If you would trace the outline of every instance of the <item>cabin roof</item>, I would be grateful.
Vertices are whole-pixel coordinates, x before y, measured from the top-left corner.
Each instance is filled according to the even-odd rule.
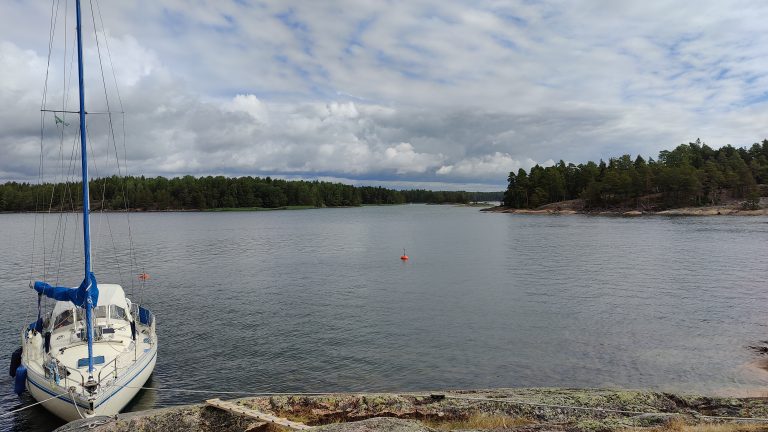
[[[117,284],[100,283],[98,286],[99,293],[97,306],[108,305],[113,304],[125,309],[129,313],[129,308],[123,288]],[[73,308],[74,304],[68,301],[57,301],[53,309],[52,316],[57,316],[64,311]]]

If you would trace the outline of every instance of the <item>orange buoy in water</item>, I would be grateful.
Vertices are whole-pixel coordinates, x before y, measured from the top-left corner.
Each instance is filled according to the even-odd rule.
[[[407,261],[409,258],[407,254],[405,249],[403,249],[403,255],[399,258],[403,261]]]
[[[143,281],[146,280],[150,279],[150,275],[146,273],[140,273],[142,274],[138,274],[138,279]]]

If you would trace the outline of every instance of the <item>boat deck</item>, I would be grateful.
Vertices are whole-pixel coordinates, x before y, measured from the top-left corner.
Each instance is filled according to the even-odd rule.
[[[106,320],[96,319],[94,325],[95,334],[100,335],[93,343],[93,350],[94,366],[93,377],[103,385],[109,385],[114,378],[123,370],[133,365],[138,357],[152,348],[154,342],[149,334],[149,329],[141,325],[137,326],[137,333],[135,344],[131,332],[130,325],[127,321],[118,323],[107,323]],[[75,325],[70,325],[55,330],[51,335],[50,355],[58,362],[60,383],[66,387],[84,383],[88,377],[88,347],[86,342],[80,339],[85,328],[84,323],[79,322]],[[29,366],[38,374],[50,377],[53,370],[41,362],[31,362]]]

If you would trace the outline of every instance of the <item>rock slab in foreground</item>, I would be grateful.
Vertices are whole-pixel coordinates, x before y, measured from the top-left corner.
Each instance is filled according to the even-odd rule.
[[[656,430],[672,423],[693,425],[731,421],[711,417],[735,417],[768,418],[768,400],[761,398],[719,398],[654,392],[586,389],[497,389],[492,390],[452,391],[437,394],[423,393],[341,394],[310,396],[253,397],[234,400],[239,405],[317,427],[317,432],[423,432],[457,430],[514,430],[522,432],[561,431],[605,432],[629,428]],[[113,418],[103,417],[73,422],[59,428],[57,432],[72,431],[121,432],[127,431],[156,432],[190,431],[195,432],[219,432],[240,431],[281,432],[287,429],[200,404],[121,414]]]

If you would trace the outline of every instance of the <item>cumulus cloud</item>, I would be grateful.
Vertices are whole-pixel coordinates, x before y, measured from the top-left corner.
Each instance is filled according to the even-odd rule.
[[[768,61],[763,53],[767,40],[761,19],[768,6],[751,2],[737,7],[710,0],[690,5],[655,3],[484,1],[471,3],[422,0],[397,4],[349,2],[266,3],[257,8],[240,1],[193,2],[173,0],[136,7],[118,2],[100,4],[105,30],[99,35],[112,111],[120,100],[126,115],[116,117],[119,132],[124,119],[130,172],[151,175],[215,174],[293,176],[386,184],[502,188],[509,171],[559,159],[576,162],[628,153],[654,156],[659,150],[700,137],[711,145],[745,145],[764,138],[768,114]],[[46,65],[50,6],[37,2],[12,2],[0,6],[8,24],[0,28],[0,67],[4,72],[0,95],[0,180],[29,180],[37,175],[40,148],[39,111]],[[59,10],[54,48],[46,106],[75,106],[72,74],[72,18],[65,22]],[[90,110],[106,109],[93,30],[86,24],[87,101]],[[74,146],[75,128],[58,129],[45,118],[44,165],[58,167]],[[92,115],[89,128],[97,164],[106,173],[123,136],[112,142],[105,119]]]
[[[238,111],[247,113],[255,120],[262,123],[268,123],[268,114],[265,105],[256,96],[251,94],[249,95],[238,94],[233,99],[229,105],[229,109],[232,111]]]
[[[443,158],[441,154],[435,155],[415,152],[413,146],[408,143],[400,143],[394,146],[388,147],[384,150],[381,162],[381,167],[386,168],[393,168],[397,174],[420,173],[424,173],[428,170],[439,164]]]
[[[459,161],[454,164],[441,166],[435,173],[444,176],[453,176],[477,179],[487,179],[491,181],[507,175],[512,171],[518,171],[521,167],[527,170],[538,163],[530,158],[522,161],[516,160],[506,153],[495,152],[494,154],[468,158]]]

